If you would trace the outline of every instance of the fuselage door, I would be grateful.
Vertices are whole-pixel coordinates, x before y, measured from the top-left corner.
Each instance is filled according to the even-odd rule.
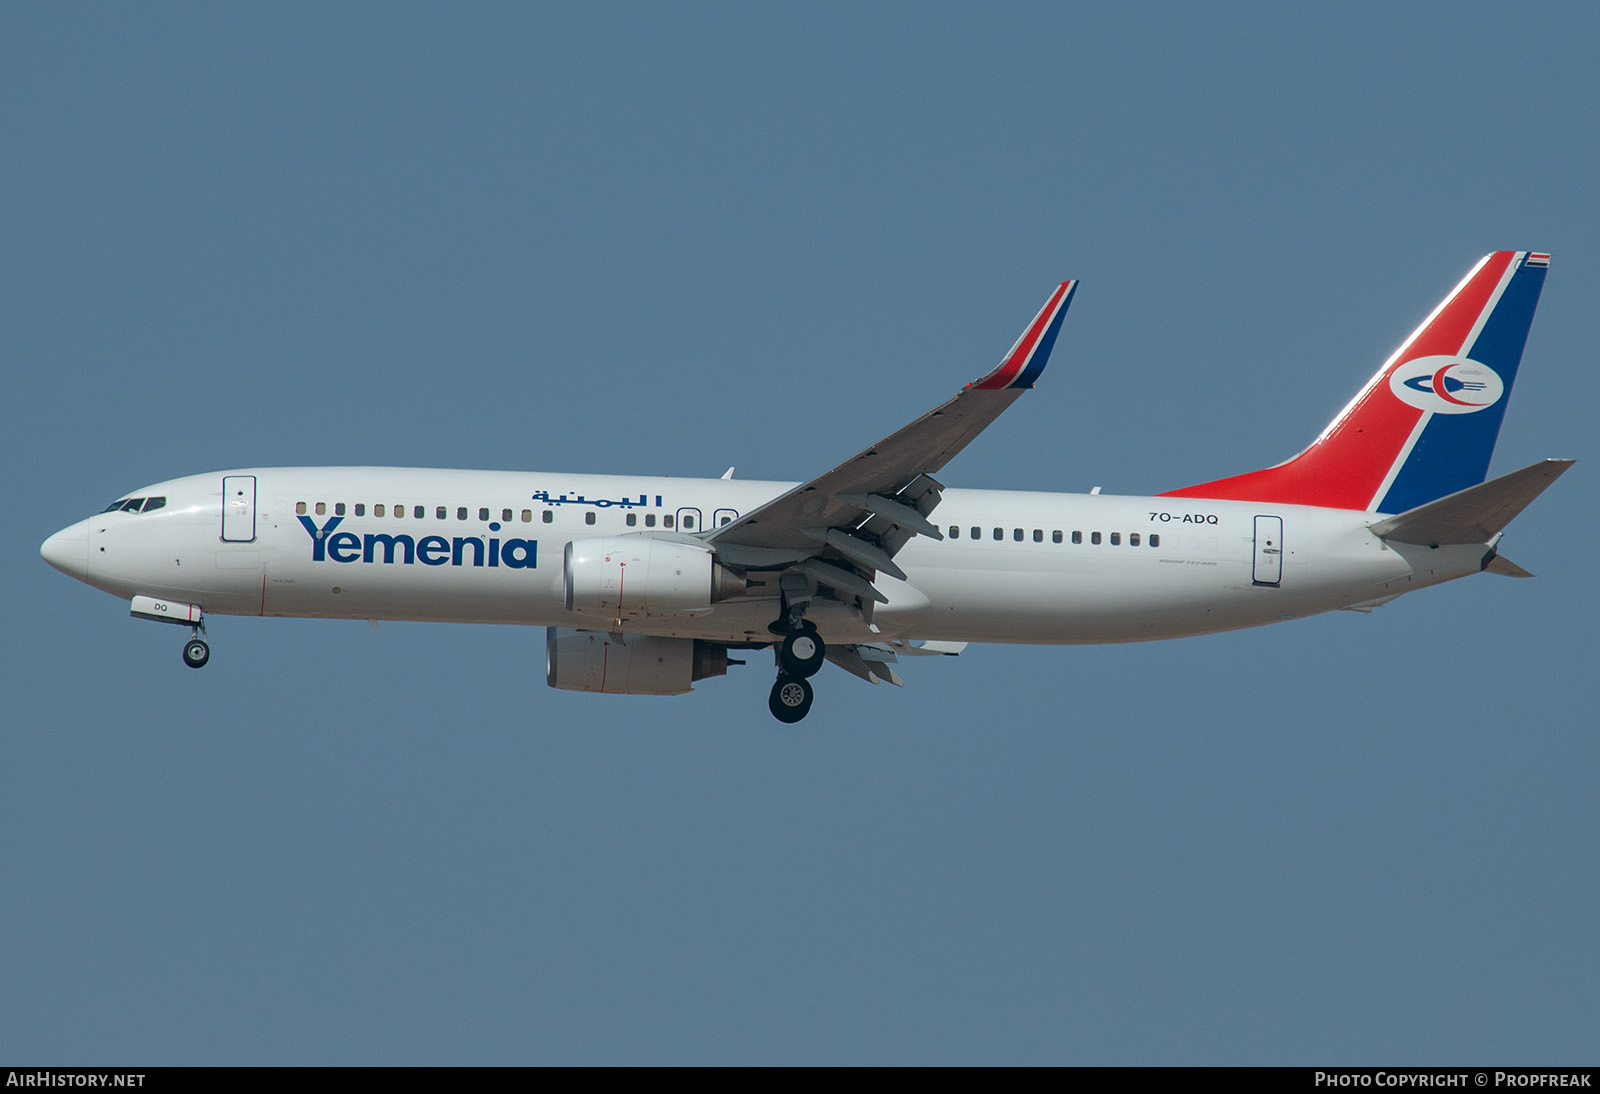
[[[1254,519],[1254,542],[1253,585],[1276,587],[1281,585],[1283,550],[1282,517],[1258,515]]]
[[[243,475],[223,477],[223,494],[221,539],[225,542],[252,542],[256,538],[255,521],[257,480],[255,476]]]

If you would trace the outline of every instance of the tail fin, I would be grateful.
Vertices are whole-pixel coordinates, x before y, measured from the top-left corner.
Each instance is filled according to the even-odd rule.
[[[1164,496],[1253,501],[1401,513],[1484,481],[1549,262],[1549,254],[1502,251],[1485,256],[1367,383],[1310,447],[1282,465],[1167,492]]]

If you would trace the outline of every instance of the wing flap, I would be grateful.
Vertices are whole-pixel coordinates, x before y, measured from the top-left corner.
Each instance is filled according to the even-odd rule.
[[[846,671],[870,683],[887,682],[902,688],[905,682],[888,664],[896,660],[896,654],[887,647],[875,644],[855,644],[849,645],[828,646],[825,656],[830,661]]]

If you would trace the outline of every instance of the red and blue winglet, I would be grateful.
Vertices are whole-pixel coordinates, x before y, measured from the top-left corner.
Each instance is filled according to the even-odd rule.
[[[983,377],[966,386],[970,390],[1030,389],[1047,364],[1068,306],[1077,286],[1077,280],[1070,280],[1060,284],[997,368]]]

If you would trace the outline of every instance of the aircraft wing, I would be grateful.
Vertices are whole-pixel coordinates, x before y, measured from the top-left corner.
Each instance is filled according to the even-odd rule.
[[[1077,282],[1060,283],[999,366],[938,407],[841,464],[705,537],[720,558],[733,565],[771,567],[807,560],[807,575],[838,590],[880,600],[868,581],[854,570],[882,570],[902,579],[904,575],[892,561],[893,555],[915,534],[944,538],[926,517],[938,503],[943,486],[931,478],[1034,383],[1047,362]]]

